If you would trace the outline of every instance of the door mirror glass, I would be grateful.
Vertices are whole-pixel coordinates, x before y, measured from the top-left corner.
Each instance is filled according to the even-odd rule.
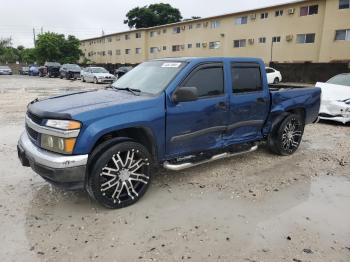
[[[198,91],[196,87],[179,87],[174,93],[172,97],[173,102],[177,103],[180,102],[185,102],[194,101],[198,99]]]

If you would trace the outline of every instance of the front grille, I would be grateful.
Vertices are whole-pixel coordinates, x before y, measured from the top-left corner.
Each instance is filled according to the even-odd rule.
[[[31,128],[26,124],[26,129],[27,133],[32,139],[36,141],[38,139],[39,133],[34,130]]]
[[[28,117],[35,123],[41,125],[42,123],[42,121],[43,119],[36,115],[35,115],[28,111],[27,114]]]

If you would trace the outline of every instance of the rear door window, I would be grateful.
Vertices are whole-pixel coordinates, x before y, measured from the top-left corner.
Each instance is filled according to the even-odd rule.
[[[261,72],[260,69],[259,64],[253,63],[233,63],[231,68],[232,76],[232,89],[233,93],[242,93],[255,92],[262,91],[263,87],[262,82]]]

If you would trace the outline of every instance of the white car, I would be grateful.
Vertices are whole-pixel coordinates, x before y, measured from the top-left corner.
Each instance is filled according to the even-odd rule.
[[[92,82],[96,84],[101,83],[113,83],[116,79],[116,77],[108,72],[105,68],[101,67],[89,67],[82,70],[81,75],[81,80],[84,82]]]
[[[10,67],[8,66],[0,66],[0,75],[12,75],[12,71]]]
[[[268,84],[277,84],[282,81],[282,76],[280,72],[275,69],[270,67],[266,67],[267,78]]]
[[[316,87],[320,87],[322,91],[321,100],[321,104],[319,114],[320,119],[330,120],[340,122],[345,124],[350,122],[350,73],[336,75],[325,83],[319,82],[316,83]]]

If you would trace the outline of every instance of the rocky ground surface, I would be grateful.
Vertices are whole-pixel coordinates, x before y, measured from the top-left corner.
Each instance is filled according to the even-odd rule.
[[[301,147],[294,155],[286,157],[275,156],[262,146],[255,153],[215,162],[179,172],[160,171],[155,177],[147,194],[135,205],[119,210],[108,210],[97,205],[83,192],[69,192],[50,186],[28,168],[22,167],[17,159],[16,144],[23,129],[24,115],[27,103],[37,97],[43,97],[73,90],[103,88],[103,86],[65,80],[20,76],[0,76],[0,228],[1,236],[0,261],[251,261],[350,261],[350,127],[331,123],[320,123],[307,126]]]

